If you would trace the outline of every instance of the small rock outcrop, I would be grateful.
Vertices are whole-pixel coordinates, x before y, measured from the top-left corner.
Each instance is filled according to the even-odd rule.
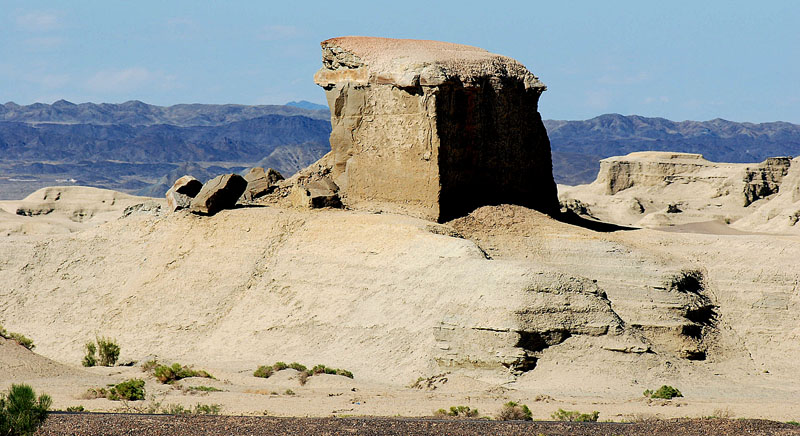
[[[793,160],[789,157],[776,157],[769,158],[755,167],[746,169],[744,179],[744,206],[747,206],[761,198],[764,198],[777,193],[784,178],[787,174]]]
[[[281,173],[274,169],[270,168],[265,171],[263,167],[253,167],[244,177],[247,185],[241,200],[250,201],[270,193],[274,189],[277,182],[284,179]]]
[[[468,213],[477,207],[491,204],[512,203],[548,212],[557,210],[558,205],[548,138],[538,110],[538,98],[547,87],[518,61],[479,48],[443,42],[364,37],[340,37],[321,42],[323,67],[315,74],[315,82],[325,89],[331,113],[331,179],[339,188],[339,195],[346,207],[392,211],[437,221],[443,221]]]
[[[172,187],[167,191],[166,196],[168,211],[172,212],[190,207],[192,200],[200,191],[204,185],[200,181],[193,177],[188,175],[184,175],[175,181]]]
[[[227,174],[218,176],[211,180],[205,183],[199,193],[192,199],[190,210],[195,213],[212,215],[224,209],[233,208],[238,200],[244,192],[247,186],[247,182],[243,177],[236,174]]]

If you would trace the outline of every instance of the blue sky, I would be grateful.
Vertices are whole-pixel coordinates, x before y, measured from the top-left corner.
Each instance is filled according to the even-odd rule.
[[[800,1],[668,1],[574,1],[552,2],[520,1],[445,2],[441,1],[221,1],[144,0],[130,1],[0,1],[0,102],[13,101],[20,104],[66,99],[73,102],[122,102],[135,99],[154,104],[205,103],[275,104],[301,99],[324,103],[324,94],[311,78],[320,65],[319,42],[333,36],[360,35],[441,40],[477,46],[518,59],[549,86],[539,105],[544,119],[584,119],[611,112],[663,117],[675,120],[723,118],[736,121],[800,121]]]

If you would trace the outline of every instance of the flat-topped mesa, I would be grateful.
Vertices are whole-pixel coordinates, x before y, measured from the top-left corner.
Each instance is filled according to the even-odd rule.
[[[352,208],[398,212],[437,221],[445,221],[468,213],[480,206],[507,203],[520,205],[551,213],[559,208],[553,175],[550,144],[538,110],[538,99],[546,87],[518,61],[479,48],[443,42],[365,37],[342,37],[322,41],[323,67],[315,74],[315,82],[325,89],[331,112],[331,177],[339,188],[343,203]]]

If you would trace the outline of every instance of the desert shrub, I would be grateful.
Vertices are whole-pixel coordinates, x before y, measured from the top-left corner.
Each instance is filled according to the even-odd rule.
[[[207,386],[192,386],[188,388],[190,391],[209,392],[222,392],[222,390],[215,387]]]
[[[34,350],[35,346],[32,339],[28,338],[21,334],[13,332],[9,334],[10,338],[15,341],[20,345],[24,347],[29,350]]]
[[[66,412],[84,412],[85,410],[85,408],[81,405],[77,405],[79,406],[70,406],[66,408]]]
[[[596,422],[599,416],[599,412],[597,411],[587,414],[582,413],[578,411],[568,411],[561,409],[557,409],[559,410],[551,415],[553,419],[559,421],[582,422]]]
[[[353,373],[347,370],[328,367],[321,364],[319,364],[314,366],[311,370],[312,374],[326,374],[339,375],[344,376],[349,378],[353,378]]]
[[[649,390],[645,390],[643,394],[645,397],[661,399],[666,399],[668,400],[677,397],[684,397],[678,389],[677,389],[667,385],[662,385],[659,389],[655,391]]]
[[[295,392],[293,390],[289,389],[287,389],[284,393],[285,395],[289,395],[291,396],[295,395]]]
[[[104,388],[91,388],[81,397],[85,399],[90,399],[105,398],[114,401],[137,401],[145,399],[145,382],[140,379],[130,379],[112,386],[108,389]]]
[[[102,366],[114,366],[119,358],[120,350],[119,345],[115,341],[115,340],[103,337],[96,339],[98,345],[97,349],[100,360],[99,363]]]
[[[111,400],[121,400],[136,401],[145,399],[145,390],[144,388],[145,384],[144,380],[138,379],[130,379],[118,384],[109,390],[109,395],[107,398]]]
[[[153,371],[153,375],[162,383],[166,384],[170,384],[182,379],[192,377],[215,378],[204,370],[195,370],[175,362],[172,366],[164,365],[156,366]]]
[[[35,392],[30,386],[23,384],[13,384],[6,395],[0,395],[0,435],[7,436],[27,436],[33,434],[45,421],[49,409],[52,404],[52,400],[47,394],[42,394],[37,398]]]
[[[86,353],[82,361],[82,365],[85,367],[92,367],[96,365],[96,345],[92,342],[87,342],[85,345]]]
[[[448,415],[452,416],[469,417],[474,417],[478,416],[478,409],[472,409],[467,406],[451,406]]]
[[[268,378],[274,374],[274,373],[288,368],[297,370],[300,373],[298,379],[301,385],[305,385],[309,377],[310,377],[316,374],[328,374],[344,376],[352,379],[354,376],[352,372],[347,370],[328,367],[321,364],[316,365],[309,370],[306,366],[296,362],[292,362],[291,364],[287,364],[284,362],[277,362],[271,366],[260,366],[254,371],[253,375],[257,377]]]
[[[312,368],[312,373],[316,375],[317,374],[335,374],[336,370],[332,368],[329,368],[324,365],[320,364],[316,365]]]
[[[307,370],[306,366],[296,362],[292,362],[288,367],[292,369],[294,369],[300,372],[303,372]]]
[[[106,398],[109,392],[104,388],[90,388],[79,398],[85,399],[89,399]]]
[[[158,359],[152,359],[147,361],[142,364],[142,371],[145,372],[150,372],[154,370],[159,364],[157,360]]]
[[[254,372],[253,375],[256,377],[264,378],[268,378],[274,373],[273,369],[274,368],[270,366],[266,366],[262,365],[263,366],[259,366]]]
[[[178,404],[170,404],[165,406],[161,409],[161,413],[172,415],[187,415],[191,414],[202,415],[216,415],[220,414],[222,407],[218,404],[198,404],[195,405],[194,409],[190,409]]]
[[[191,410],[187,409],[183,406],[178,404],[171,404],[164,407],[160,412],[164,414],[175,415],[181,415],[190,414]]]
[[[92,367],[99,364],[101,366],[114,366],[119,358],[120,348],[118,344],[112,339],[103,337],[101,338],[96,338],[97,345],[93,342],[86,342],[85,347],[86,353],[82,361],[82,365],[86,367]],[[99,360],[98,362],[97,355],[99,355]]]
[[[33,340],[19,333],[9,332],[0,325],[0,337],[17,342],[20,345],[24,347],[29,350],[33,350],[35,347]]]
[[[532,420],[532,413],[527,405],[522,404],[522,405],[512,401],[507,402],[509,403],[504,404],[497,416],[497,420],[524,420],[528,421]]]
[[[434,416],[438,418],[451,417],[457,417],[468,418],[477,417],[479,413],[477,409],[472,409],[467,406],[452,406],[448,411],[444,409],[439,409],[434,412]]]
[[[304,386],[307,382],[308,378],[312,375],[313,375],[311,372],[306,370],[301,372],[298,377],[299,382],[301,386]]]
[[[219,415],[221,411],[221,405],[217,404],[196,404],[194,408],[193,413],[199,415]]]
[[[335,374],[338,375],[350,378],[352,379],[354,377],[353,373],[347,370],[341,369],[336,369],[336,370]]]

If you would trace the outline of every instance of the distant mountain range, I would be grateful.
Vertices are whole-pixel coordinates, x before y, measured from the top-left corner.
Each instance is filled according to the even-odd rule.
[[[38,103],[26,106],[9,103],[0,106],[0,199],[20,198],[42,186],[73,183],[101,187],[146,195],[161,196],[177,177],[189,173],[202,180],[224,172],[239,172],[256,165],[276,168],[287,176],[315,161],[329,150],[330,114],[326,107],[305,101],[262,106],[185,104],[163,107],[132,101],[120,104],[75,104],[61,100],[50,105]],[[800,154],[800,126],[782,122],[757,124],[732,122],[718,119],[704,122],[687,121],[675,122],[664,119],[608,114],[584,121],[545,120],[553,152],[554,175],[558,183],[569,184],[587,183],[595,179],[601,158],[645,150],[664,150],[701,153],[711,161],[758,162],[771,156]]]
[[[585,121],[544,120],[549,136],[554,157],[554,172],[558,183],[571,184],[587,183],[594,179],[599,168],[599,159],[626,154],[636,151],[677,151],[703,154],[710,161],[746,163],[762,161],[768,157],[781,156],[797,156],[800,152],[800,125],[783,122],[760,123],[740,123],[717,119],[702,122],[694,121],[675,122],[661,118],[650,118],[634,115],[605,114]]]
[[[259,163],[291,174],[315,161],[329,149],[330,117],[328,110],[313,109],[312,104],[250,106],[186,104],[163,107],[132,101],[120,104],[75,104],[61,100],[50,105],[38,103],[26,106],[9,103],[0,106],[0,199],[18,198],[42,186],[70,183],[101,187],[145,195],[163,195],[172,182],[166,180],[179,172],[204,180],[223,172],[241,171]]]

